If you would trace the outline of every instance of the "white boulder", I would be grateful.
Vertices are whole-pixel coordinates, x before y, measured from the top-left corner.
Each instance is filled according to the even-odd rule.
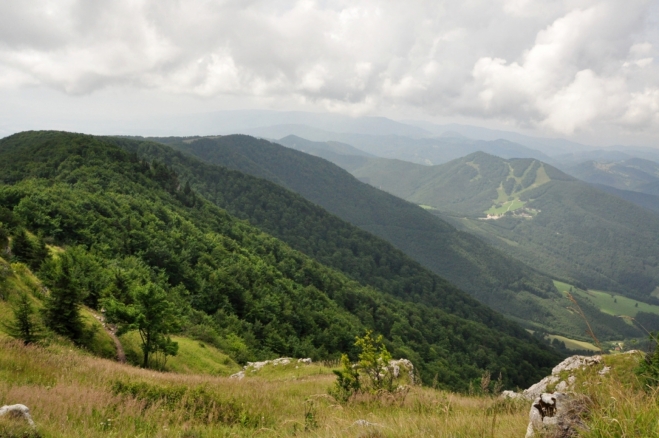
[[[31,417],[28,407],[24,405],[20,404],[15,404],[13,405],[7,405],[0,407],[0,417],[7,415],[11,417],[23,417],[27,421],[30,426],[35,427],[35,424]]]

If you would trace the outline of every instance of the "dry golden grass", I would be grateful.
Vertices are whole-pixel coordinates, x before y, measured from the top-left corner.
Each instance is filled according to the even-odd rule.
[[[49,437],[229,437],[258,436],[361,437],[506,437],[523,436],[526,427],[528,403],[501,402],[489,397],[468,397],[426,388],[413,388],[403,402],[369,397],[362,397],[344,406],[337,404],[326,392],[335,380],[328,368],[312,365],[296,370],[294,365],[251,375],[242,380],[200,375],[185,375],[155,372],[92,357],[62,346],[25,347],[18,343],[0,339],[0,404],[22,403],[30,408],[41,435]],[[117,392],[116,387],[135,389],[135,397],[125,390]],[[0,422],[0,436],[9,429]],[[184,395],[176,399],[177,392]]]

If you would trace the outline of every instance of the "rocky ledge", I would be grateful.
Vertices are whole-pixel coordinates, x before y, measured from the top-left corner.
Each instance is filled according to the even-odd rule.
[[[576,436],[579,429],[586,427],[581,420],[581,415],[586,407],[586,401],[575,387],[577,380],[577,372],[594,367],[600,367],[599,374],[604,375],[610,371],[610,367],[603,366],[602,356],[580,356],[576,355],[568,358],[553,368],[552,374],[520,393],[512,391],[503,391],[502,398],[520,398],[532,401],[529,416],[526,438],[531,438],[541,433],[551,431],[553,436],[559,438],[566,438]],[[624,354],[633,354],[637,351],[631,351]]]

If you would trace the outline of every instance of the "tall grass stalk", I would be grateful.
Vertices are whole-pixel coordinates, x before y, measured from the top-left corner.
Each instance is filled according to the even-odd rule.
[[[590,325],[588,320],[577,301],[569,292],[566,292],[568,299],[577,307],[575,309],[585,322],[587,326],[587,334],[592,338],[599,349],[601,354],[603,354],[603,350],[601,345],[598,339],[595,335]]]

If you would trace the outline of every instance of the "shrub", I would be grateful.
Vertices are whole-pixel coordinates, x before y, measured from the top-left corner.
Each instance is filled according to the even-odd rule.
[[[372,338],[371,331],[367,331],[365,336],[356,340],[355,345],[361,349],[359,356],[359,370],[363,372],[368,378],[368,383],[365,387],[366,390],[375,393],[381,390],[392,392],[396,389],[394,372],[390,364],[392,357],[384,345],[382,334],[375,339]]]
[[[361,388],[360,377],[356,366],[352,365],[347,355],[343,354],[341,358],[342,369],[333,371],[337,378],[337,379],[333,387],[329,390],[329,394],[334,397],[338,401],[344,403],[350,400]]]
[[[352,364],[346,354],[342,355],[341,360],[342,369],[333,371],[337,378],[334,386],[328,391],[336,400],[343,403],[347,402],[358,393],[367,393],[380,396],[384,394],[405,396],[409,388],[401,384],[403,379],[399,368],[392,363],[392,357],[385,346],[381,335],[374,339],[370,330],[362,337],[357,337],[355,344],[360,350],[358,364]]]

